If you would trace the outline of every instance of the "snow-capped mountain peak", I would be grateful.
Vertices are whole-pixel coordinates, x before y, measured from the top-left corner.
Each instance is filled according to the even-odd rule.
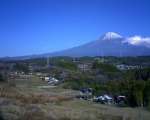
[[[104,40],[109,39],[118,39],[123,38],[123,37],[113,32],[108,32],[102,36],[103,41]]]

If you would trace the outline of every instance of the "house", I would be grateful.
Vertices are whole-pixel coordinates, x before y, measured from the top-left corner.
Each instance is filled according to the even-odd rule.
[[[49,82],[51,78],[52,77],[46,77],[45,76],[44,81]]]
[[[102,101],[107,101],[112,102],[113,100],[113,98],[105,94],[106,95],[100,96],[97,98],[100,99]]]
[[[117,95],[109,94],[106,94],[102,95],[96,98],[98,99],[95,99],[95,103],[96,102],[103,104],[111,105],[114,104],[118,106],[119,105],[120,105],[124,104],[126,100],[125,97],[126,96]],[[93,99],[93,101],[94,101],[94,100]]]
[[[81,91],[77,91],[77,95],[82,95],[85,94]]]
[[[100,104],[105,104],[109,105],[113,103],[113,97],[112,99],[111,95],[104,94],[104,95],[99,96],[95,102],[102,103]]]
[[[81,89],[80,91],[84,94],[92,95],[92,88],[84,87],[86,88]]]
[[[50,78],[52,79],[49,79],[48,83],[52,85],[54,85],[58,83],[60,81],[54,78]]]
[[[85,70],[90,70],[92,66],[88,64],[78,64],[77,67],[81,69],[87,71]]]
[[[103,101],[106,99],[102,96],[100,96],[97,98]]]
[[[125,96],[120,96],[122,95],[118,96],[118,100],[114,103],[118,105],[123,105],[124,104],[126,100]]]
[[[78,91],[77,90],[77,94],[76,98],[80,99],[79,98],[85,99],[89,99],[92,95],[92,89],[87,87],[86,87],[82,89]],[[77,96],[78,96],[78,97],[77,98]]]
[[[43,74],[41,73],[36,73],[36,76],[41,76]]]
[[[105,97],[103,98],[109,100],[107,101],[112,101],[114,99],[110,97],[107,95],[102,96]]]

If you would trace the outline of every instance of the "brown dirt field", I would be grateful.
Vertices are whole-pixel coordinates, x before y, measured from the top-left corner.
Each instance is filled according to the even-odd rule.
[[[105,105],[98,104],[90,101],[84,100],[80,100],[74,99],[74,95],[76,94],[76,91],[68,89],[64,89],[60,87],[43,88],[39,87],[26,87],[23,85],[18,85],[14,87],[9,88],[8,86],[4,85],[0,85],[0,116],[5,120],[58,120],[149,120],[150,116],[150,112],[142,110],[143,109],[123,107],[125,108],[116,107]]]

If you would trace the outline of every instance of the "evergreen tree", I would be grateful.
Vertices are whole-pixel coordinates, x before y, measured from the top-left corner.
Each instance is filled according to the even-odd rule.
[[[126,92],[126,97],[128,102],[131,107],[133,107],[137,106],[137,104],[135,95],[136,93],[135,94],[136,90],[135,81],[133,72],[129,72],[127,77],[126,78],[124,82],[124,88]]]
[[[144,93],[145,96],[145,100],[144,98],[145,105],[146,105],[150,106],[150,79],[146,82],[146,86],[144,91],[145,95]]]

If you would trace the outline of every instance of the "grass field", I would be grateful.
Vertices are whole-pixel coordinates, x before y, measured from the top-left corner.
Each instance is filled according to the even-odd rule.
[[[122,108],[104,105],[98,104],[90,101],[84,100],[80,100],[74,99],[74,97],[76,93],[76,91],[68,89],[64,89],[60,87],[54,87],[46,85],[47,86],[37,87],[33,86],[27,87],[24,84],[23,80],[18,80],[17,83],[16,87],[8,87],[8,85],[2,84],[0,86],[0,115],[2,119],[7,120],[149,120],[150,116],[150,112],[142,110],[143,109],[133,108]],[[40,79],[34,79],[32,78],[30,82],[32,83],[37,82],[39,86],[41,82]]]
[[[43,79],[36,77],[20,77],[22,78],[18,79],[15,80],[16,84],[17,85],[21,85],[34,86],[48,86],[48,83],[44,81],[41,80]]]

